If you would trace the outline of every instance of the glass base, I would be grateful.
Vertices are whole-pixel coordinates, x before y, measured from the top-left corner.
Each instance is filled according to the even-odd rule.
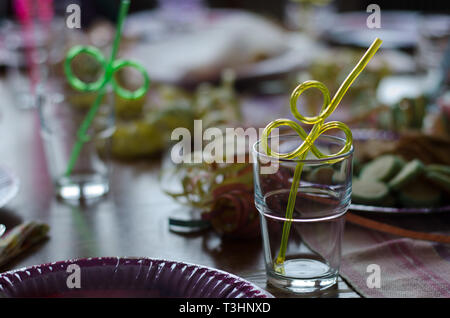
[[[329,267],[328,265],[320,261],[312,259],[295,259],[286,261],[283,265],[283,274],[275,272],[273,269],[267,271],[267,279],[269,284],[275,287],[296,293],[310,293],[324,290],[334,285],[337,281],[338,275],[338,271]]]
[[[109,183],[107,178],[99,175],[89,175],[73,175],[69,177],[63,177],[59,178],[56,182],[56,190],[57,196],[64,200],[77,202],[80,201],[90,201],[101,198],[107,194],[109,190]]]

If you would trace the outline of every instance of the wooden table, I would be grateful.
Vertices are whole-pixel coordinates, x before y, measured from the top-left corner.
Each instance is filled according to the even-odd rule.
[[[21,267],[68,259],[88,257],[111,256],[150,257],[182,261],[204,265],[227,271],[242,277],[266,289],[277,297],[293,297],[266,285],[263,256],[260,240],[247,241],[224,240],[211,231],[194,234],[182,235],[169,231],[168,216],[177,209],[184,209],[161,192],[158,182],[159,162],[143,162],[130,164],[114,163],[112,178],[112,190],[106,199],[89,206],[73,206],[57,200],[54,196],[40,137],[38,116],[34,110],[18,110],[10,102],[4,83],[0,80],[0,165],[8,167],[17,174],[21,182],[19,193],[8,205],[0,210],[0,223],[4,223],[9,228],[27,220],[39,220],[50,224],[49,239],[16,259],[0,270],[4,271]],[[308,297],[359,297],[341,278],[336,286],[322,293],[312,295]]]

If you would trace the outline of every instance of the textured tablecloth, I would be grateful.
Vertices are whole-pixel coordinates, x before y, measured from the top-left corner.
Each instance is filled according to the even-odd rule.
[[[343,245],[343,255],[341,267],[341,275],[357,292],[366,297],[392,297],[397,298],[402,297],[418,297],[422,298],[437,297],[450,297],[450,244],[444,244],[417,240],[395,236],[348,223],[347,222]],[[379,289],[373,275],[377,274],[377,264],[379,268]],[[369,267],[372,263],[376,266]]]

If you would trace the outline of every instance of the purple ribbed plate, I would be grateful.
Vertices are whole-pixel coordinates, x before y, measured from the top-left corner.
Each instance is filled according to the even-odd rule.
[[[185,298],[273,298],[271,294],[247,281],[229,273],[215,269],[197,265],[180,262],[145,258],[122,258],[107,257],[70,260],[29,267],[0,274],[0,297],[140,297],[150,297],[155,298],[162,297]],[[79,280],[75,277],[79,273]]]

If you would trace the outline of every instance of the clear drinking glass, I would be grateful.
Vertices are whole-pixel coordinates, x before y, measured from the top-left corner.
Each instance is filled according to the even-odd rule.
[[[8,86],[8,90],[16,107],[23,109],[29,109],[35,106],[37,86],[46,81],[48,70],[47,71],[48,48],[48,37],[42,26],[38,24],[34,25],[30,30],[25,30],[24,27],[16,23],[8,21],[5,24],[2,31],[4,40],[4,44],[7,54],[7,63],[6,82]]]
[[[318,159],[310,152],[305,160],[293,159],[279,159],[272,156],[268,156],[259,141],[255,144],[253,153],[254,165],[255,204],[260,214],[261,226],[268,284],[300,294],[326,289],[337,282],[341,256],[341,244],[345,220],[345,214],[350,204],[352,183],[352,159],[353,147],[349,152],[328,159]],[[345,145],[345,140],[338,137],[321,135],[315,142],[316,147],[324,154],[332,154],[337,152]],[[295,202],[292,216],[289,218],[286,212],[294,174],[297,165],[303,165],[298,191],[294,192]],[[289,152],[297,148],[301,141],[300,136],[278,136],[279,153]]]
[[[49,171],[53,180],[57,196],[68,201],[88,201],[105,195],[109,190],[109,184],[111,148],[111,141],[115,128],[114,119],[113,94],[109,93],[105,97],[88,131],[89,140],[84,144],[72,171],[69,176],[66,173],[73,147],[77,139],[77,131],[95,99],[95,95],[83,93],[64,94],[58,93],[39,94],[38,107],[41,123],[41,133],[44,143]]]

